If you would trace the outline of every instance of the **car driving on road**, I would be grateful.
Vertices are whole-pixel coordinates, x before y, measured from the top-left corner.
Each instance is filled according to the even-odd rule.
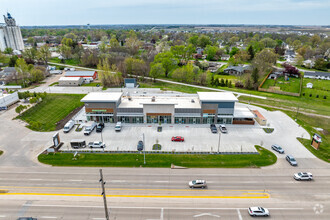
[[[281,154],[285,153],[284,152],[284,150],[278,145],[275,144],[270,147],[275,151],[279,152]]]
[[[171,141],[179,142],[183,142],[184,141],[184,137],[179,136],[175,136],[171,138]]]
[[[294,175],[294,179],[297,180],[311,180],[313,179],[313,175],[311,173],[307,172],[298,172],[300,173],[295,173]]]
[[[269,216],[270,214],[268,210],[268,209],[261,207],[249,207],[248,210],[248,214],[249,212],[250,216]]]
[[[293,156],[289,155],[288,156],[287,154],[286,159],[290,164],[290,165],[295,166],[297,166],[297,162]]]
[[[225,125],[224,124],[220,124],[219,127],[219,128],[222,134],[223,133],[227,133],[228,131]]]
[[[206,188],[207,186],[206,181],[204,180],[193,180],[189,182],[189,187],[192,188]]]

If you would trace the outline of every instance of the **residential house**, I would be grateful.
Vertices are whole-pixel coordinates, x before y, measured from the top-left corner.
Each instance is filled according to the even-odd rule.
[[[230,55],[226,54],[224,54],[221,56],[221,60],[226,60],[227,62],[230,58]]]
[[[330,80],[330,72],[305,72],[304,74],[304,78],[319,79],[321,79]]]
[[[228,68],[224,69],[224,72],[229,74],[230,75],[238,75],[238,76],[251,71],[251,69],[250,65],[246,65],[242,66],[229,66]]]

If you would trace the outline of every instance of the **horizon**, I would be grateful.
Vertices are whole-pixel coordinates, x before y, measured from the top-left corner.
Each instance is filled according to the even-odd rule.
[[[128,0],[123,0],[119,2],[106,1],[102,0],[94,0],[92,4],[86,0],[75,0],[69,1],[61,0],[57,0],[55,5],[52,1],[28,0],[30,1],[10,0],[2,0],[2,6],[0,10],[1,16],[9,12],[16,19],[18,26],[47,26],[84,25],[88,24],[95,25],[166,25],[170,24],[177,25],[191,25],[195,24],[202,25],[274,25],[305,26],[328,26],[330,19],[330,2],[326,0],[271,0],[267,1],[257,0],[253,2],[246,0],[210,0],[202,4],[196,0],[183,0],[179,2],[172,0],[165,0],[158,2],[150,0],[142,0],[138,1]]]

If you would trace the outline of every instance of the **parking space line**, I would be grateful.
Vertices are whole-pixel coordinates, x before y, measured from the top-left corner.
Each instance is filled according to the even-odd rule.
[[[243,220],[239,209],[237,209],[237,212],[239,220]]]

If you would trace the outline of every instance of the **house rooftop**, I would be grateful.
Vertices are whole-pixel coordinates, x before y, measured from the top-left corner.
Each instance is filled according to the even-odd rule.
[[[90,76],[90,77],[94,76],[95,72],[96,71],[67,71],[69,72],[65,72],[65,76]]]
[[[327,77],[325,76],[330,77],[330,72],[306,72],[305,71],[304,76],[322,76]]]
[[[81,79],[81,77],[60,77],[59,81],[76,81]]]

